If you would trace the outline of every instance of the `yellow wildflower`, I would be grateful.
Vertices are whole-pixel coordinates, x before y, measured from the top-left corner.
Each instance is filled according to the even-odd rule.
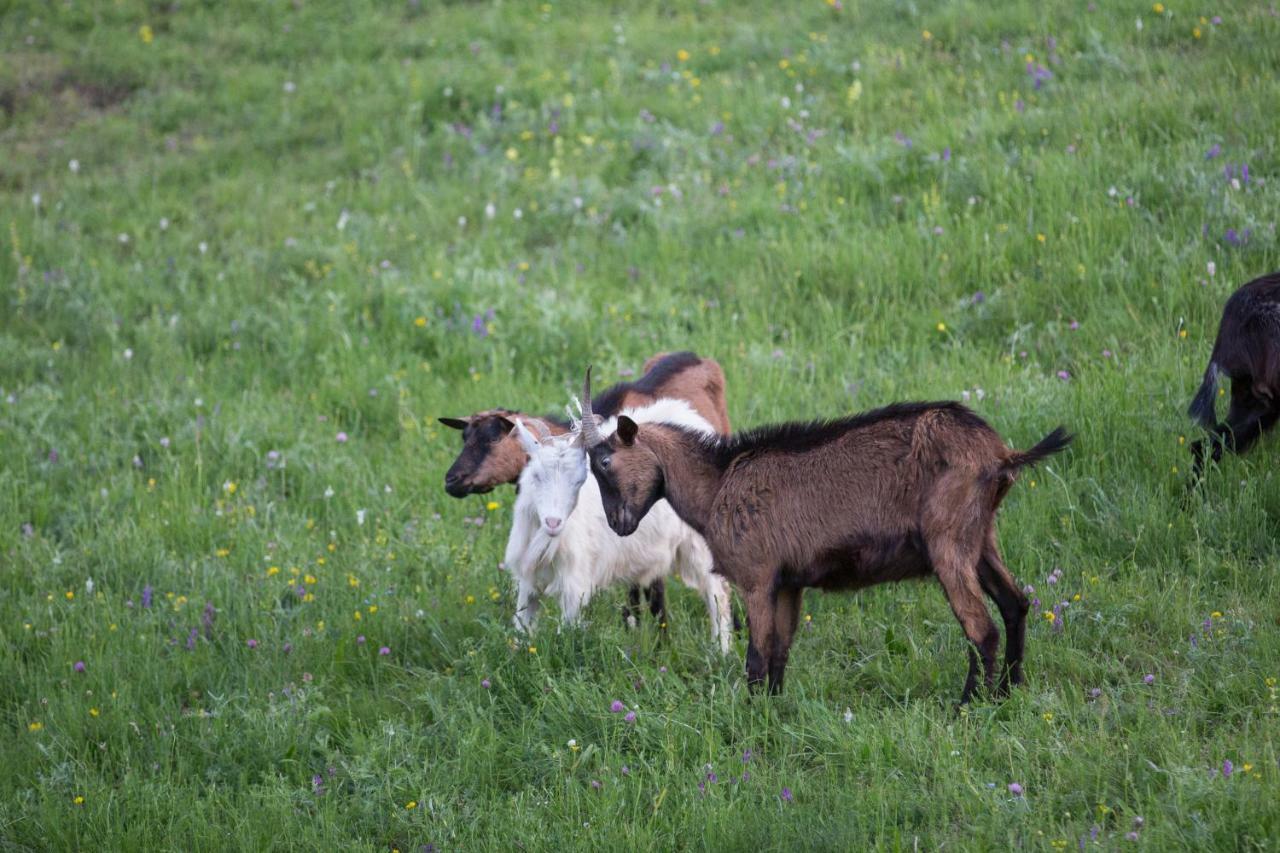
[[[152,44],[154,37],[153,29],[148,25],[145,24],[140,26],[138,31],[139,37],[144,44]]]

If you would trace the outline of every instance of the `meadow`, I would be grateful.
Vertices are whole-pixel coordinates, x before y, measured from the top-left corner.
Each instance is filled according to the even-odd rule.
[[[965,849],[1275,849],[1280,842],[1280,482],[1275,438],[1210,470],[1203,488],[1187,497],[1188,403],[1203,373],[1224,299],[1237,285],[1280,266],[1280,12],[1268,2],[659,2],[4,2],[0,15],[0,841],[4,850]],[[734,425],[839,415],[906,399],[965,399],[1017,448],[1064,424],[1078,436],[1069,452],[1022,476],[1000,513],[1001,549],[1019,581],[1035,589],[1025,686],[1005,701],[955,706],[966,665],[965,640],[936,583],[897,584],[850,595],[808,594],[783,696],[750,696],[742,672],[745,636],[721,659],[697,597],[671,582],[669,625],[623,629],[621,588],[593,600],[585,628],[515,635],[511,581],[500,566],[513,491],[452,500],[441,484],[460,442],[435,420],[500,405],[556,413],[593,363],[598,386],[633,375],[650,354],[688,348],[723,364]]]

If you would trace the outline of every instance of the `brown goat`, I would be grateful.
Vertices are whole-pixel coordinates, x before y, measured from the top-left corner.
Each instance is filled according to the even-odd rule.
[[[1220,461],[1224,448],[1242,454],[1280,419],[1280,272],[1254,279],[1236,290],[1227,301],[1204,379],[1187,413],[1209,432],[1214,462]],[[1219,379],[1224,374],[1231,379],[1231,401],[1225,424],[1217,424],[1215,407]],[[1205,440],[1193,442],[1193,483],[1198,481],[1204,461]]]
[[[932,574],[937,577],[959,622],[981,657],[985,687],[993,688],[999,635],[981,595],[994,599],[1008,634],[1000,693],[1021,682],[1028,601],[998,554],[994,515],[1020,469],[1063,449],[1071,439],[1060,427],[1028,451],[1012,451],[977,414],[955,402],[901,404],[839,420],[771,426],[711,441],[666,424],[638,424],[623,415],[610,438],[601,438],[590,415],[584,416],[584,432],[610,526],[620,535],[629,535],[657,499],[665,498],[684,521],[703,535],[712,550],[716,569],[738,587],[746,602],[749,633],[747,680],[753,687],[767,680],[771,691],[780,691],[805,588],[852,589]],[[970,647],[968,672],[960,702],[969,701],[977,681],[977,658]],[[589,375],[584,397],[589,406]]]
[[[515,482],[529,459],[512,430],[515,417],[539,421],[554,435],[566,433],[569,425],[553,418],[533,418],[520,412],[498,407],[461,418],[443,417],[438,419],[444,425],[463,432],[463,448],[445,474],[446,493],[458,498],[489,492],[496,486]],[[643,376],[636,381],[619,383],[604,391],[596,402],[596,412],[608,418],[622,409],[648,405],[662,398],[684,399],[720,433],[728,434],[730,428],[725,401],[725,378],[718,363],[689,352],[658,354],[646,361]]]
[[[495,408],[462,418],[442,417],[438,419],[444,425],[463,432],[463,448],[444,476],[446,493],[458,498],[487,493],[500,484],[516,483],[529,458],[513,430],[515,418],[520,417],[534,431],[540,423],[552,435],[564,434],[569,428],[568,424],[553,418],[536,418],[511,409]],[[663,398],[684,399],[720,433],[727,434],[730,429],[725,400],[725,377],[717,361],[701,358],[691,352],[658,353],[645,362],[640,380],[616,384],[600,394],[595,411],[610,416],[625,408],[642,407]],[[660,578],[643,592],[654,618],[665,621],[665,587]],[[632,612],[639,609],[641,590],[632,587],[623,615],[628,624],[633,622]]]

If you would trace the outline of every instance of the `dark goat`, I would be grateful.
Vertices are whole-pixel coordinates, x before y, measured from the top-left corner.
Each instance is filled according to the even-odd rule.
[[[440,417],[439,421],[446,426],[463,431],[463,448],[446,473],[444,481],[446,493],[457,498],[486,493],[499,485],[516,482],[529,459],[513,430],[515,417],[540,422],[553,436],[568,432],[568,424],[553,418],[534,418],[514,410],[497,408],[475,413],[465,418]],[[692,352],[658,353],[645,362],[640,380],[616,384],[602,393],[595,411],[608,417],[623,409],[648,405],[662,398],[684,399],[718,431],[727,434],[730,430],[725,401],[725,378],[719,364],[711,359],[702,359]],[[651,613],[661,621],[665,621],[664,583],[659,579],[643,592]],[[632,621],[631,612],[639,610],[641,590],[632,587],[623,619]]]
[[[1280,419],[1280,272],[1254,279],[1235,291],[1227,301],[1204,379],[1187,413],[1209,432],[1214,462],[1220,461],[1224,448],[1242,454]],[[1220,378],[1224,374],[1231,379],[1231,401],[1225,424],[1217,424],[1215,406]],[[1198,480],[1204,462],[1205,440],[1192,443],[1194,482]]]
[[[977,414],[955,402],[901,404],[839,420],[778,425],[710,441],[665,423],[639,425],[624,416],[608,440],[595,433],[590,415],[584,416],[584,431],[609,524],[620,536],[631,533],[655,501],[664,497],[686,523],[704,536],[713,553],[715,569],[739,588],[746,602],[749,633],[747,676],[750,685],[768,680],[770,691],[780,691],[805,588],[852,589],[915,577],[936,576],[965,633],[981,655],[985,686],[993,688],[999,636],[981,594],[994,599],[1008,634],[1000,693],[1021,682],[1028,600],[999,556],[994,515],[1021,469],[1065,448],[1071,439],[1060,427],[1027,452],[1011,450]],[[961,703],[969,700],[976,685],[977,659],[972,648]]]

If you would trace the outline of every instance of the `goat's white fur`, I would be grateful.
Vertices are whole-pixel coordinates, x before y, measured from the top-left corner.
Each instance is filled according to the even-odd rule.
[[[544,596],[557,598],[563,624],[574,623],[595,592],[621,580],[644,586],[673,573],[701,594],[710,613],[712,636],[725,654],[730,648],[732,616],[726,580],[712,573],[712,556],[703,538],[678,518],[665,499],[657,502],[631,536],[618,537],[607,524],[597,481],[589,475],[587,454],[576,431],[541,442],[517,418],[515,430],[530,459],[521,473],[504,562],[517,583],[517,608],[514,621],[517,630],[531,632]],[[715,431],[685,400],[663,399],[647,406],[622,411],[635,421],[672,423],[713,436]],[[603,435],[616,431],[616,416],[599,425]]]

